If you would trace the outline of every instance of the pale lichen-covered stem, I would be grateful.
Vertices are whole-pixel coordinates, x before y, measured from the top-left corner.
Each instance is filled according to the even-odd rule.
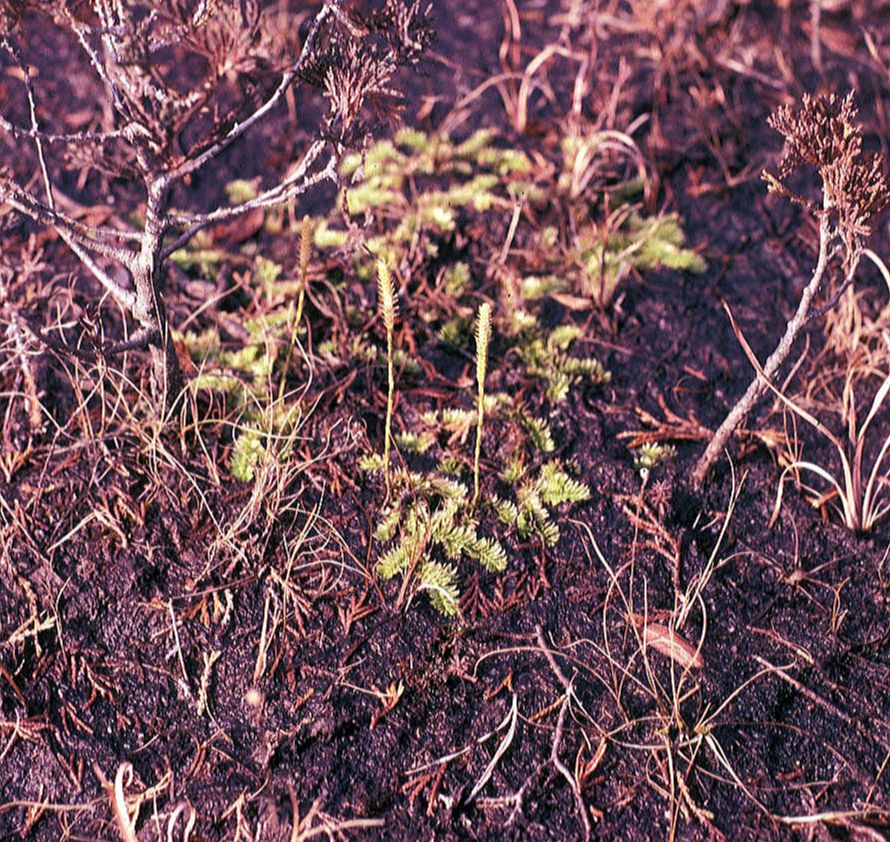
[[[815,296],[823,282],[829,263],[830,245],[834,239],[834,231],[827,206],[821,216],[819,230],[819,249],[817,263],[812,276],[802,295],[796,313],[787,324],[784,336],[763,367],[763,374],[757,374],[745,393],[738,401],[715,433],[704,453],[697,462],[692,474],[693,483],[697,486],[702,485],[714,463],[723,451],[730,438],[768,388],[767,379],[771,380],[786,359],[799,332],[806,322]]]
[[[165,175],[148,182],[145,219],[139,256],[132,275],[136,292],[136,299],[133,315],[143,329],[157,332],[159,342],[150,348],[152,396],[162,416],[177,403],[181,385],[181,374],[161,293],[163,261],[161,244],[166,225],[166,216],[171,180]]]

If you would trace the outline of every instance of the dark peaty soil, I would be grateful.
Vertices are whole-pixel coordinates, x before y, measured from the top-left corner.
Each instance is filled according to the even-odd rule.
[[[576,392],[551,420],[561,455],[594,490],[590,501],[561,511],[561,542],[552,550],[513,540],[509,573],[466,581],[463,619],[446,622],[422,600],[397,611],[398,581],[383,585],[371,575],[373,526],[383,492],[357,469],[364,440],[381,441],[379,395],[360,395],[368,372],[356,372],[347,389],[331,383],[307,432],[307,454],[323,440],[330,455],[282,489],[256,489],[215,477],[211,465],[226,443],[213,441],[206,456],[177,440],[165,443],[170,458],[151,461],[145,439],[121,434],[88,442],[87,416],[37,443],[30,460],[0,483],[0,839],[121,839],[112,808],[117,773],[143,839],[305,839],[323,835],[378,839],[581,839],[660,839],[879,839],[890,829],[889,527],[854,536],[789,487],[780,518],[769,527],[778,473],[762,431],[784,432],[782,416],[764,404],[750,430],[702,493],[685,477],[703,445],[681,442],[677,461],[658,473],[656,493],[644,495],[621,432],[640,428],[639,409],[664,418],[664,408],[714,429],[752,376],[720,304],[725,299],[761,360],[769,353],[793,309],[813,263],[816,239],[805,213],[765,195],[759,170],[775,160],[779,140],[763,121],[773,107],[819,87],[856,88],[869,144],[886,142],[890,27],[886,3],[852,4],[826,17],[822,74],[811,64],[807,3],[679,3],[672,17],[651,2],[651,24],[621,3],[515,3],[522,29],[520,69],[549,43],[587,53],[602,88],[618,85],[613,121],[624,126],[645,115],[636,138],[658,180],[653,206],[679,212],[691,242],[709,261],[704,276],[661,271],[627,279],[608,318],[593,329],[614,378],[607,390]],[[430,127],[449,120],[458,136],[481,124],[511,129],[495,85],[474,96],[459,120],[453,104],[504,68],[499,51],[514,3],[442,2],[437,7],[440,37],[425,77],[410,83],[406,121]],[[529,148],[553,141],[578,65],[556,62],[529,101],[530,124],[516,142]],[[676,608],[680,594],[692,594],[681,633],[702,660],[692,667],[655,632],[643,656],[638,616],[657,624]],[[432,342],[417,350],[454,396],[469,362]],[[49,357],[40,371],[60,419],[75,415],[62,357]],[[234,149],[226,165],[246,176],[263,169],[255,147]],[[864,272],[865,309],[878,310],[884,290]],[[807,438],[807,456],[830,464],[831,450]],[[4,232],[8,249],[25,250],[27,230]],[[483,272],[492,247],[466,251]],[[825,341],[814,324],[810,360]],[[872,244],[886,253],[885,223]],[[15,417],[7,413],[5,442],[12,441]],[[282,156],[272,128],[267,154]],[[883,63],[868,57],[866,31]]]

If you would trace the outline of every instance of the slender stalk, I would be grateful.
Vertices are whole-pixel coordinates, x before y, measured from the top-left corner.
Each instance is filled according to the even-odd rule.
[[[378,290],[378,309],[385,326],[387,342],[387,363],[388,385],[384,440],[384,470],[387,498],[390,494],[390,462],[395,382],[394,378],[393,343],[394,323],[396,308],[396,297],[389,268],[383,258],[377,260]]]
[[[305,297],[308,268],[314,232],[314,226],[311,217],[304,215],[301,227],[300,252],[300,277],[297,307],[294,323],[294,330],[296,331],[302,319]]]
[[[387,498],[390,493],[390,460],[392,433],[392,427],[394,384],[393,345],[393,335],[391,329],[387,329],[387,363],[388,383],[387,404],[385,424],[384,463]]]
[[[818,259],[812,277],[803,293],[795,315],[787,324],[785,334],[763,367],[763,372],[757,374],[742,397],[738,401],[715,433],[705,451],[696,464],[692,474],[693,483],[698,486],[702,485],[714,463],[725,448],[730,438],[768,388],[768,380],[772,379],[786,359],[798,334],[806,322],[815,296],[823,282],[829,263],[830,245],[834,239],[834,233],[827,207],[828,201],[826,197],[826,207],[820,219]]]
[[[303,314],[306,284],[314,227],[310,216],[305,215],[302,220],[300,240],[299,265],[299,288],[296,312],[293,318],[290,343],[288,347],[287,354],[281,376],[278,399],[280,403],[283,398],[287,376],[290,366],[294,348],[297,342],[297,337]]]
[[[486,301],[480,306],[477,317],[476,332],[477,405],[477,420],[474,463],[474,487],[473,506],[477,502],[480,491],[479,469],[484,418],[485,379],[487,370],[488,351],[491,335],[490,319],[491,315],[491,305]]]

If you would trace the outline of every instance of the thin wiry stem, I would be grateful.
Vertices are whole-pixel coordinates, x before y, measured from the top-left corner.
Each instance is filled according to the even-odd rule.
[[[4,36],[0,42],[13,58],[21,72],[27,95],[33,138],[37,153],[40,170],[47,197],[47,202],[50,209],[54,209],[54,201],[52,187],[49,176],[37,115],[36,104],[32,82],[28,68],[14,43]]]

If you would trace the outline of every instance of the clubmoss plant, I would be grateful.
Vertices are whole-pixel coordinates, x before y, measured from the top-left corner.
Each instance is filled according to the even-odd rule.
[[[556,444],[553,438],[549,423],[544,419],[520,412],[520,420],[535,447],[541,452],[546,454],[553,453],[556,448]]]
[[[465,443],[471,431],[478,426],[479,413],[476,409],[470,410],[457,407],[450,407],[439,410],[432,410],[422,413],[421,420],[428,429],[427,432],[435,434],[442,432],[448,433],[449,444]],[[513,402],[509,396],[503,393],[484,394],[483,403],[485,417],[490,420],[496,417],[506,417],[516,414],[512,411]]]
[[[528,181],[533,165],[523,152],[496,146],[497,136],[493,131],[481,130],[460,144],[441,134],[428,135],[413,129],[403,129],[392,141],[384,140],[372,146],[363,154],[345,155],[340,171],[343,187],[339,203],[351,216],[399,221],[394,225],[381,225],[385,232],[369,238],[366,244],[369,251],[391,262],[406,250],[428,257],[436,256],[441,241],[457,229],[459,216],[512,207],[511,195],[534,188]],[[347,239],[346,233],[324,225],[316,232],[316,245],[321,248],[340,248]],[[363,252],[356,255],[356,269],[361,277],[370,277],[374,270]],[[459,285],[468,278],[465,264],[449,282]]]
[[[582,290],[592,297],[599,307],[604,309],[610,304],[621,281],[633,270],[648,270],[662,267],[700,274],[706,269],[704,260],[695,252],[685,247],[685,235],[675,214],[646,218],[632,211],[616,227],[591,225],[579,232],[579,245],[573,257],[581,269]]]
[[[559,526],[553,521],[548,507],[554,507],[571,502],[576,503],[588,500],[591,495],[589,488],[584,484],[570,477],[557,461],[551,460],[543,465],[537,477],[533,480],[524,482],[517,492],[518,507],[516,526],[521,537],[537,534],[546,546],[552,547],[559,541],[560,533]],[[509,510],[501,506],[500,514],[506,514]]]
[[[494,497],[489,505],[481,506],[458,477],[465,472],[465,462],[445,456],[439,469],[423,473],[401,469],[393,473],[390,500],[375,531],[375,540],[388,545],[375,566],[384,581],[401,575],[403,582],[397,604],[401,607],[412,592],[427,591],[432,606],[449,617],[457,613],[460,596],[459,576],[461,559],[473,560],[490,572],[499,573],[506,569],[507,554],[500,536],[513,530],[522,540],[536,535],[546,548],[553,547],[560,539],[560,530],[552,515],[556,507],[589,499],[590,491],[586,485],[571,477],[559,461],[550,459],[536,471],[526,471],[520,458],[516,458],[501,478],[512,487],[511,497]],[[384,467],[382,457],[378,454],[361,460],[363,470],[378,471]],[[481,537],[480,529],[486,520],[499,526],[492,537]],[[517,424],[515,416],[506,415],[501,423]],[[439,416],[433,413],[428,420],[435,421]],[[529,436],[525,444],[533,445]]]
[[[242,482],[254,482],[258,466],[288,459],[292,452],[293,435],[309,414],[310,407],[302,402],[302,393],[287,393],[287,375],[295,352],[302,353],[305,360],[309,359],[295,338],[295,302],[299,282],[279,276],[279,270],[266,267],[275,265],[258,257],[254,263],[259,271],[246,272],[242,283],[263,299],[264,307],[258,309],[256,316],[243,320],[238,326],[244,330],[243,344],[233,347],[221,338],[219,329],[209,327],[200,332],[190,331],[174,334],[180,348],[188,353],[192,370],[188,388],[193,396],[218,402],[227,419],[222,424],[232,428],[233,442],[230,465],[232,476]],[[303,258],[304,266],[308,259],[308,252]]]
[[[534,534],[541,538],[546,547],[551,547],[558,543],[560,535],[559,527],[553,520],[549,509],[567,503],[587,501],[592,494],[587,486],[569,476],[557,460],[550,460],[542,466],[536,477],[522,479],[525,474],[519,462],[515,460],[501,478],[515,487],[516,501],[498,497],[494,498],[492,505],[497,518],[505,525],[515,527],[520,537],[524,539]]]
[[[607,310],[623,280],[634,271],[643,271],[661,267],[697,273],[704,271],[705,263],[699,255],[687,247],[684,231],[676,214],[645,215],[640,200],[651,190],[643,155],[630,137],[614,130],[566,136],[561,146],[561,161],[557,161],[558,177],[548,183],[547,196],[562,207],[563,215],[569,222],[562,234],[558,228],[545,225],[531,235],[538,248],[529,251],[534,257],[529,262],[530,274],[523,280],[522,293],[526,301],[548,295],[564,301],[573,296],[579,300],[571,306],[581,307],[584,301],[602,311]],[[605,215],[590,213],[600,203],[594,198],[599,194],[607,198]]]
[[[440,613],[446,616],[454,616],[458,610],[460,594],[457,584],[457,573],[455,565],[431,560],[422,564],[419,573],[419,591],[428,591],[431,605]]]
[[[265,456],[265,449],[262,442],[262,436],[256,429],[248,428],[236,438],[230,461],[230,469],[233,477],[242,482],[248,483],[254,480],[257,465]]]
[[[233,205],[240,205],[255,200],[258,194],[255,182],[244,179],[235,179],[225,184],[225,192],[229,202]]]
[[[455,143],[446,135],[428,135],[406,128],[391,141],[383,140],[364,153],[345,156],[340,173],[345,184],[340,203],[352,215],[399,219],[399,223],[385,234],[370,238],[368,249],[391,260],[400,250],[423,250],[429,258],[439,253],[438,241],[456,231],[459,215],[512,209],[518,196],[533,204],[552,199],[566,200],[576,233],[568,244],[561,244],[557,228],[545,225],[537,235],[538,248],[534,249],[534,262],[547,271],[539,278],[531,273],[523,284],[529,299],[571,290],[606,309],[622,279],[631,271],[664,266],[684,271],[703,272],[704,260],[685,246],[685,236],[676,215],[643,216],[630,201],[645,186],[636,166],[627,183],[609,186],[611,202],[618,204],[608,220],[599,223],[588,220],[588,204],[580,198],[587,193],[588,179],[579,190],[567,188],[563,179],[578,177],[578,147],[565,143],[559,185],[549,175],[544,179],[522,151],[498,146],[496,133],[482,129],[462,143]],[[319,228],[316,243],[321,247],[342,247],[346,233]],[[599,138],[594,145],[602,152],[614,148],[613,139]],[[460,324],[459,320],[443,328],[443,335],[453,337]],[[360,274],[373,271],[361,255],[357,259]],[[590,163],[591,148],[581,156]]]
[[[491,336],[491,305],[487,301],[481,305],[478,313],[476,329],[476,360],[477,390],[477,419],[474,461],[474,487],[473,506],[477,503],[480,491],[479,470],[485,407],[485,381],[488,358],[488,352]]]
[[[544,381],[546,397],[554,404],[562,402],[568,395],[571,387],[583,382],[595,385],[602,385],[611,381],[611,374],[596,357],[578,357],[569,353],[569,347],[585,333],[581,327],[572,324],[560,325],[548,334],[543,334],[536,319],[527,323],[518,333],[516,347],[528,375],[539,378]]]
[[[659,466],[671,461],[676,457],[676,448],[671,445],[658,442],[647,442],[640,446],[634,458],[634,466],[644,480],[647,480],[652,471]]]
[[[401,432],[395,436],[395,440],[400,450],[404,452],[419,454],[423,454],[427,452],[434,442],[434,437],[427,432],[420,434],[409,432]]]
[[[385,327],[387,344],[387,401],[384,436],[384,473],[387,493],[389,497],[390,489],[390,457],[392,433],[392,422],[395,384],[394,377],[393,342],[394,325],[397,303],[396,296],[390,271],[386,261],[380,257],[377,262],[378,300],[378,310]]]
[[[377,561],[377,572],[385,581],[402,574],[403,585],[398,604],[402,604],[412,582],[417,590],[427,591],[433,608],[447,616],[456,615],[460,595],[456,563],[465,558],[473,559],[489,572],[501,572],[507,568],[507,553],[497,539],[478,536],[479,522],[470,515],[471,503],[466,486],[448,477],[434,473],[427,475],[399,471],[393,478],[393,489],[397,498],[375,531],[377,541],[394,543]]]

